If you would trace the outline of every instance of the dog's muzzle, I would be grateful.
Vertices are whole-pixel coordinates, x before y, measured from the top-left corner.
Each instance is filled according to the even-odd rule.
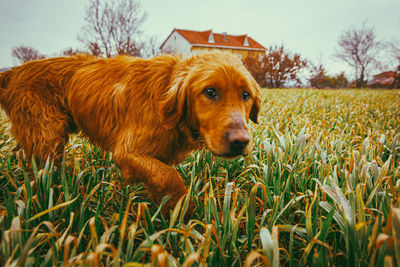
[[[231,158],[241,155],[247,155],[248,151],[247,152],[247,147],[250,141],[250,138],[247,130],[243,128],[244,129],[233,129],[229,131],[226,135],[227,149],[227,151],[221,155],[220,156]]]

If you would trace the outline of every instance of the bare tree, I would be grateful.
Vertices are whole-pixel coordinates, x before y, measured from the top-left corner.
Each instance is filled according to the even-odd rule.
[[[381,41],[377,40],[375,30],[372,26],[368,26],[365,21],[360,28],[353,27],[343,32],[339,38],[338,44],[338,48],[335,53],[334,56],[344,61],[354,69],[356,76],[356,87],[364,87],[367,82],[366,78],[371,68],[376,68],[380,66],[379,55],[385,47],[385,44]]]
[[[102,54],[101,48],[100,47],[97,43],[93,42],[90,42],[89,45],[88,50],[89,48],[90,53],[95,56],[101,56]]]
[[[61,50],[61,55],[64,56],[72,56],[80,54],[90,54],[86,51],[85,51],[78,49],[73,49],[72,47],[68,47],[70,48],[67,48],[62,51]]]
[[[156,36],[151,36],[147,38],[146,38],[144,42],[141,43],[140,52],[141,50],[141,56],[144,58],[148,58],[156,56],[160,54],[161,53],[160,48],[160,41],[158,37]]]
[[[390,87],[391,88],[400,88],[400,43],[392,42],[391,45],[392,50],[392,54],[396,62],[397,66],[395,70],[396,76],[393,82]]]
[[[31,47],[20,45],[20,46],[12,48],[12,53],[11,51],[12,57],[16,58],[16,59],[22,64],[28,61],[42,59],[46,57],[39,52],[39,51]]]
[[[140,29],[142,24],[146,18],[146,14],[142,10],[139,0],[112,0],[109,2],[98,0],[91,0],[86,12],[86,25],[82,27],[80,34],[78,35],[78,39],[87,46],[89,50],[95,54],[100,54],[109,57],[116,54],[127,54],[136,56],[140,56],[140,46],[141,48],[140,38],[142,33]]]
[[[391,42],[392,51],[393,55],[399,64],[400,64],[400,43],[398,44],[397,45],[394,41],[392,44]]]
[[[395,40],[394,38],[390,43],[391,51],[392,49],[392,54],[395,59],[396,62],[395,63],[400,69],[400,39]],[[400,26],[400,19],[399,17],[398,23],[399,25],[397,26]],[[396,36],[399,38],[400,38],[400,35]],[[399,29],[399,27],[396,28]],[[397,33],[400,34],[400,32]]]
[[[278,88],[283,87],[286,82],[290,80],[300,83],[298,75],[301,69],[307,66],[307,60],[303,59],[300,54],[294,53],[293,54],[285,49],[283,45],[279,46],[271,46],[268,51],[262,62],[264,67],[266,81],[266,85],[271,87]]]

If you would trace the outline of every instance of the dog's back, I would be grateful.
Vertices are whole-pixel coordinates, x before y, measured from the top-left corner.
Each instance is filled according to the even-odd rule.
[[[87,55],[80,55],[72,57],[63,57],[39,60],[31,61],[0,74],[0,103],[4,110],[9,114],[12,112],[13,107],[28,97],[34,95],[40,95],[40,97],[49,101],[60,104],[63,104],[64,100],[61,97],[68,81],[79,67],[93,58],[93,56]]]

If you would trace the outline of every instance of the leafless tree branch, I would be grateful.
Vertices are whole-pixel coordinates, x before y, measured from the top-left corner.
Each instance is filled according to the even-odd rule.
[[[362,87],[366,85],[366,78],[370,69],[379,68],[381,64],[379,57],[382,51],[387,45],[382,41],[377,40],[375,30],[372,26],[368,26],[365,21],[360,28],[353,27],[345,31],[339,36],[338,47],[335,52],[334,56],[339,59],[342,60],[355,70],[356,78],[356,87]]]
[[[39,53],[39,51],[31,47],[30,47],[22,45],[15,47],[13,48],[11,53],[12,55],[12,57],[16,58],[21,64],[26,62],[28,61],[41,59],[45,58],[45,56]]]
[[[90,51],[94,51],[96,54],[108,57],[118,54],[127,54],[136,56],[140,56],[140,39],[142,35],[141,26],[146,18],[146,13],[142,11],[142,8],[138,0],[113,0],[109,2],[105,2],[100,0],[91,0],[86,12],[86,25],[82,27],[80,34],[78,35],[78,39],[88,47]]]

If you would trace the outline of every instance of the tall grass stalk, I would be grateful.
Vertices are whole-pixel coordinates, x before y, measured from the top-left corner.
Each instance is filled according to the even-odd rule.
[[[176,168],[186,180],[196,210],[189,222],[184,220],[189,198],[182,198],[169,216],[163,217],[158,206],[151,201],[141,185],[124,185],[119,171],[112,160],[112,155],[89,144],[87,140],[73,135],[66,150],[61,168],[57,169],[49,160],[42,165],[32,162],[34,177],[24,172],[28,159],[13,149],[16,145],[9,133],[9,126],[4,115],[0,117],[0,266],[76,266],[80,265],[117,266],[139,266],[146,264],[153,266],[339,266],[400,266],[400,161],[400,92],[393,90],[312,90],[286,89],[282,90],[263,90],[263,101],[258,125],[251,124],[254,146],[250,156],[229,161],[214,156],[206,150],[195,152]]]

